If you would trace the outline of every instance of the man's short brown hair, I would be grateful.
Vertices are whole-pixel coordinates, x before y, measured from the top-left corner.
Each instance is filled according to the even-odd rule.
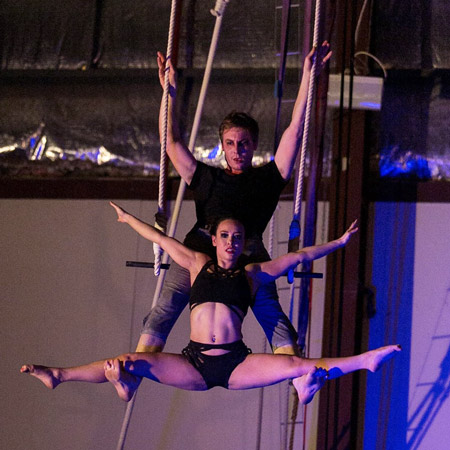
[[[223,134],[226,130],[237,127],[245,129],[249,131],[252,137],[253,142],[256,144],[258,143],[259,132],[259,128],[258,124],[255,119],[243,112],[233,111],[225,117],[220,125],[219,130],[220,141],[222,142],[223,138]]]

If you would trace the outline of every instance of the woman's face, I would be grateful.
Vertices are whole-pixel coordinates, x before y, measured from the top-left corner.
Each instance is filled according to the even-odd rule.
[[[244,245],[245,235],[243,226],[239,221],[232,219],[225,219],[218,224],[216,235],[212,235],[212,242],[216,249],[218,262],[222,260],[232,262],[236,261],[242,253]]]

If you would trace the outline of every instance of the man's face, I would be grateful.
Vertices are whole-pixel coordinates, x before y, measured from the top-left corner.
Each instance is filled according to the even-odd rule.
[[[257,145],[253,140],[250,132],[244,128],[233,127],[223,132],[222,140],[222,144],[229,171],[233,174],[239,174],[251,167],[253,155]]]

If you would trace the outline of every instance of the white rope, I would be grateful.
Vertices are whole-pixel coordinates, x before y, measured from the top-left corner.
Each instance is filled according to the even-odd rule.
[[[289,240],[290,242],[300,238],[301,226],[300,228],[301,208],[301,204],[303,196],[303,189],[305,168],[306,156],[309,140],[309,132],[311,117],[311,113],[315,88],[317,60],[317,52],[314,56],[311,69],[305,116],[303,127],[302,144],[299,167],[297,172],[294,205],[293,218],[290,225],[289,234]],[[320,15],[320,0],[316,0],[313,38],[313,45],[317,50],[318,46]],[[292,268],[288,273],[288,282],[293,285],[294,277],[294,271]],[[293,289],[291,289],[291,304],[293,301]]]
[[[295,192],[295,196],[293,218],[290,226],[289,235],[289,240],[295,239],[300,237],[300,227],[301,205],[303,194],[304,175],[305,171],[306,153],[309,141],[309,131],[311,119],[311,113],[313,102],[315,88],[317,60],[317,51],[314,56],[311,69],[305,116],[303,127],[302,145],[300,157],[300,161],[297,176],[297,182]],[[316,0],[315,13],[313,43],[313,47],[318,48],[319,29],[320,17],[320,0]],[[288,272],[288,282],[292,285],[294,278],[294,271],[293,269]],[[293,289],[291,289],[291,296],[293,295]],[[294,299],[291,297],[291,304]]]
[[[301,205],[303,194],[304,175],[305,169],[306,152],[309,140],[309,132],[311,117],[311,113],[314,95],[316,78],[317,54],[316,52],[311,69],[307,101],[304,125],[303,129],[302,146],[297,179],[296,192],[294,207],[293,219],[291,225],[291,229],[299,226],[301,213]],[[316,0],[315,11],[313,45],[317,50],[318,46],[321,2],[320,0]],[[289,275],[291,286],[290,295],[291,293],[291,306],[294,302],[293,269]],[[296,232],[300,232],[299,228]]]
[[[164,81],[163,99],[162,126],[160,165],[158,204],[158,213],[164,215],[166,211],[165,199],[166,193],[165,193],[167,169],[167,138],[168,116],[169,90],[170,85],[169,80],[169,62],[172,56],[173,50],[173,37],[174,37],[177,0],[172,0],[166,56],[166,61]],[[159,276],[161,262],[162,250],[158,244],[153,244],[154,258],[155,256],[154,272],[155,276]],[[163,227],[156,223],[155,222],[155,227],[163,231]]]
[[[214,10],[211,10],[211,13],[216,16],[216,20],[207,60],[200,93],[190,137],[188,147],[192,153],[195,148],[195,144],[202,114],[211,72],[219,38],[222,20],[226,5],[231,0],[218,0]],[[181,179],[175,204],[171,218],[168,234],[171,238],[176,234],[176,229],[186,188],[186,183]],[[155,306],[157,302],[164,283],[165,275],[165,269],[158,279],[154,295],[152,306]],[[163,256],[163,263],[167,263],[169,258],[166,252]]]
[[[301,152],[299,170],[299,175],[297,179],[296,195],[294,209],[294,217],[296,220],[300,220],[301,207],[301,203],[303,195],[303,184],[305,168],[306,152],[309,140],[309,130],[311,118],[311,113],[314,95],[317,61],[317,52],[313,61],[311,70],[305,117]],[[317,50],[318,46],[318,40],[320,17],[320,0],[316,0],[315,11],[314,33],[313,40],[313,45]]]
[[[137,392],[136,390],[132,398],[128,404],[126,410],[124,418],[122,425],[120,434],[116,449],[117,450],[123,450],[124,445],[129,425],[131,417],[135,402]]]
[[[214,9],[213,9],[210,10],[211,14],[212,14],[217,17],[221,16],[224,14],[227,3],[229,3],[230,0],[217,0]]]
[[[278,204],[275,210],[269,223],[269,239],[268,252],[270,259],[273,259],[274,238],[275,234],[275,215],[279,207]]]

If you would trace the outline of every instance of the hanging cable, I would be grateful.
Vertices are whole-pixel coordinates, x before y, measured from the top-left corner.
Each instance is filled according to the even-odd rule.
[[[283,88],[285,73],[287,53],[288,41],[289,21],[291,5],[291,0],[283,0],[282,7],[282,11],[281,24],[282,28],[281,32],[280,55],[280,61],[274,93],[277,100],[275,129],[274,134],[274,153],[275,155],[279,142],[280,127],[281,115],[281,107],[283,92]]]
[[[264,387],[259,389],[259,403],[258,412],[257,431],[256,436],[257,434],[256,450],[260,450],[261,446],[262,424],[263,415],[264,395]],[[269,239],[268,252],[270,259],[273,259],[274,238],[275,232],[275,220],[276,209],[269,223]],[[262,353],[267,353],[267,339],[264,334],[263,338],[262,349]]]

